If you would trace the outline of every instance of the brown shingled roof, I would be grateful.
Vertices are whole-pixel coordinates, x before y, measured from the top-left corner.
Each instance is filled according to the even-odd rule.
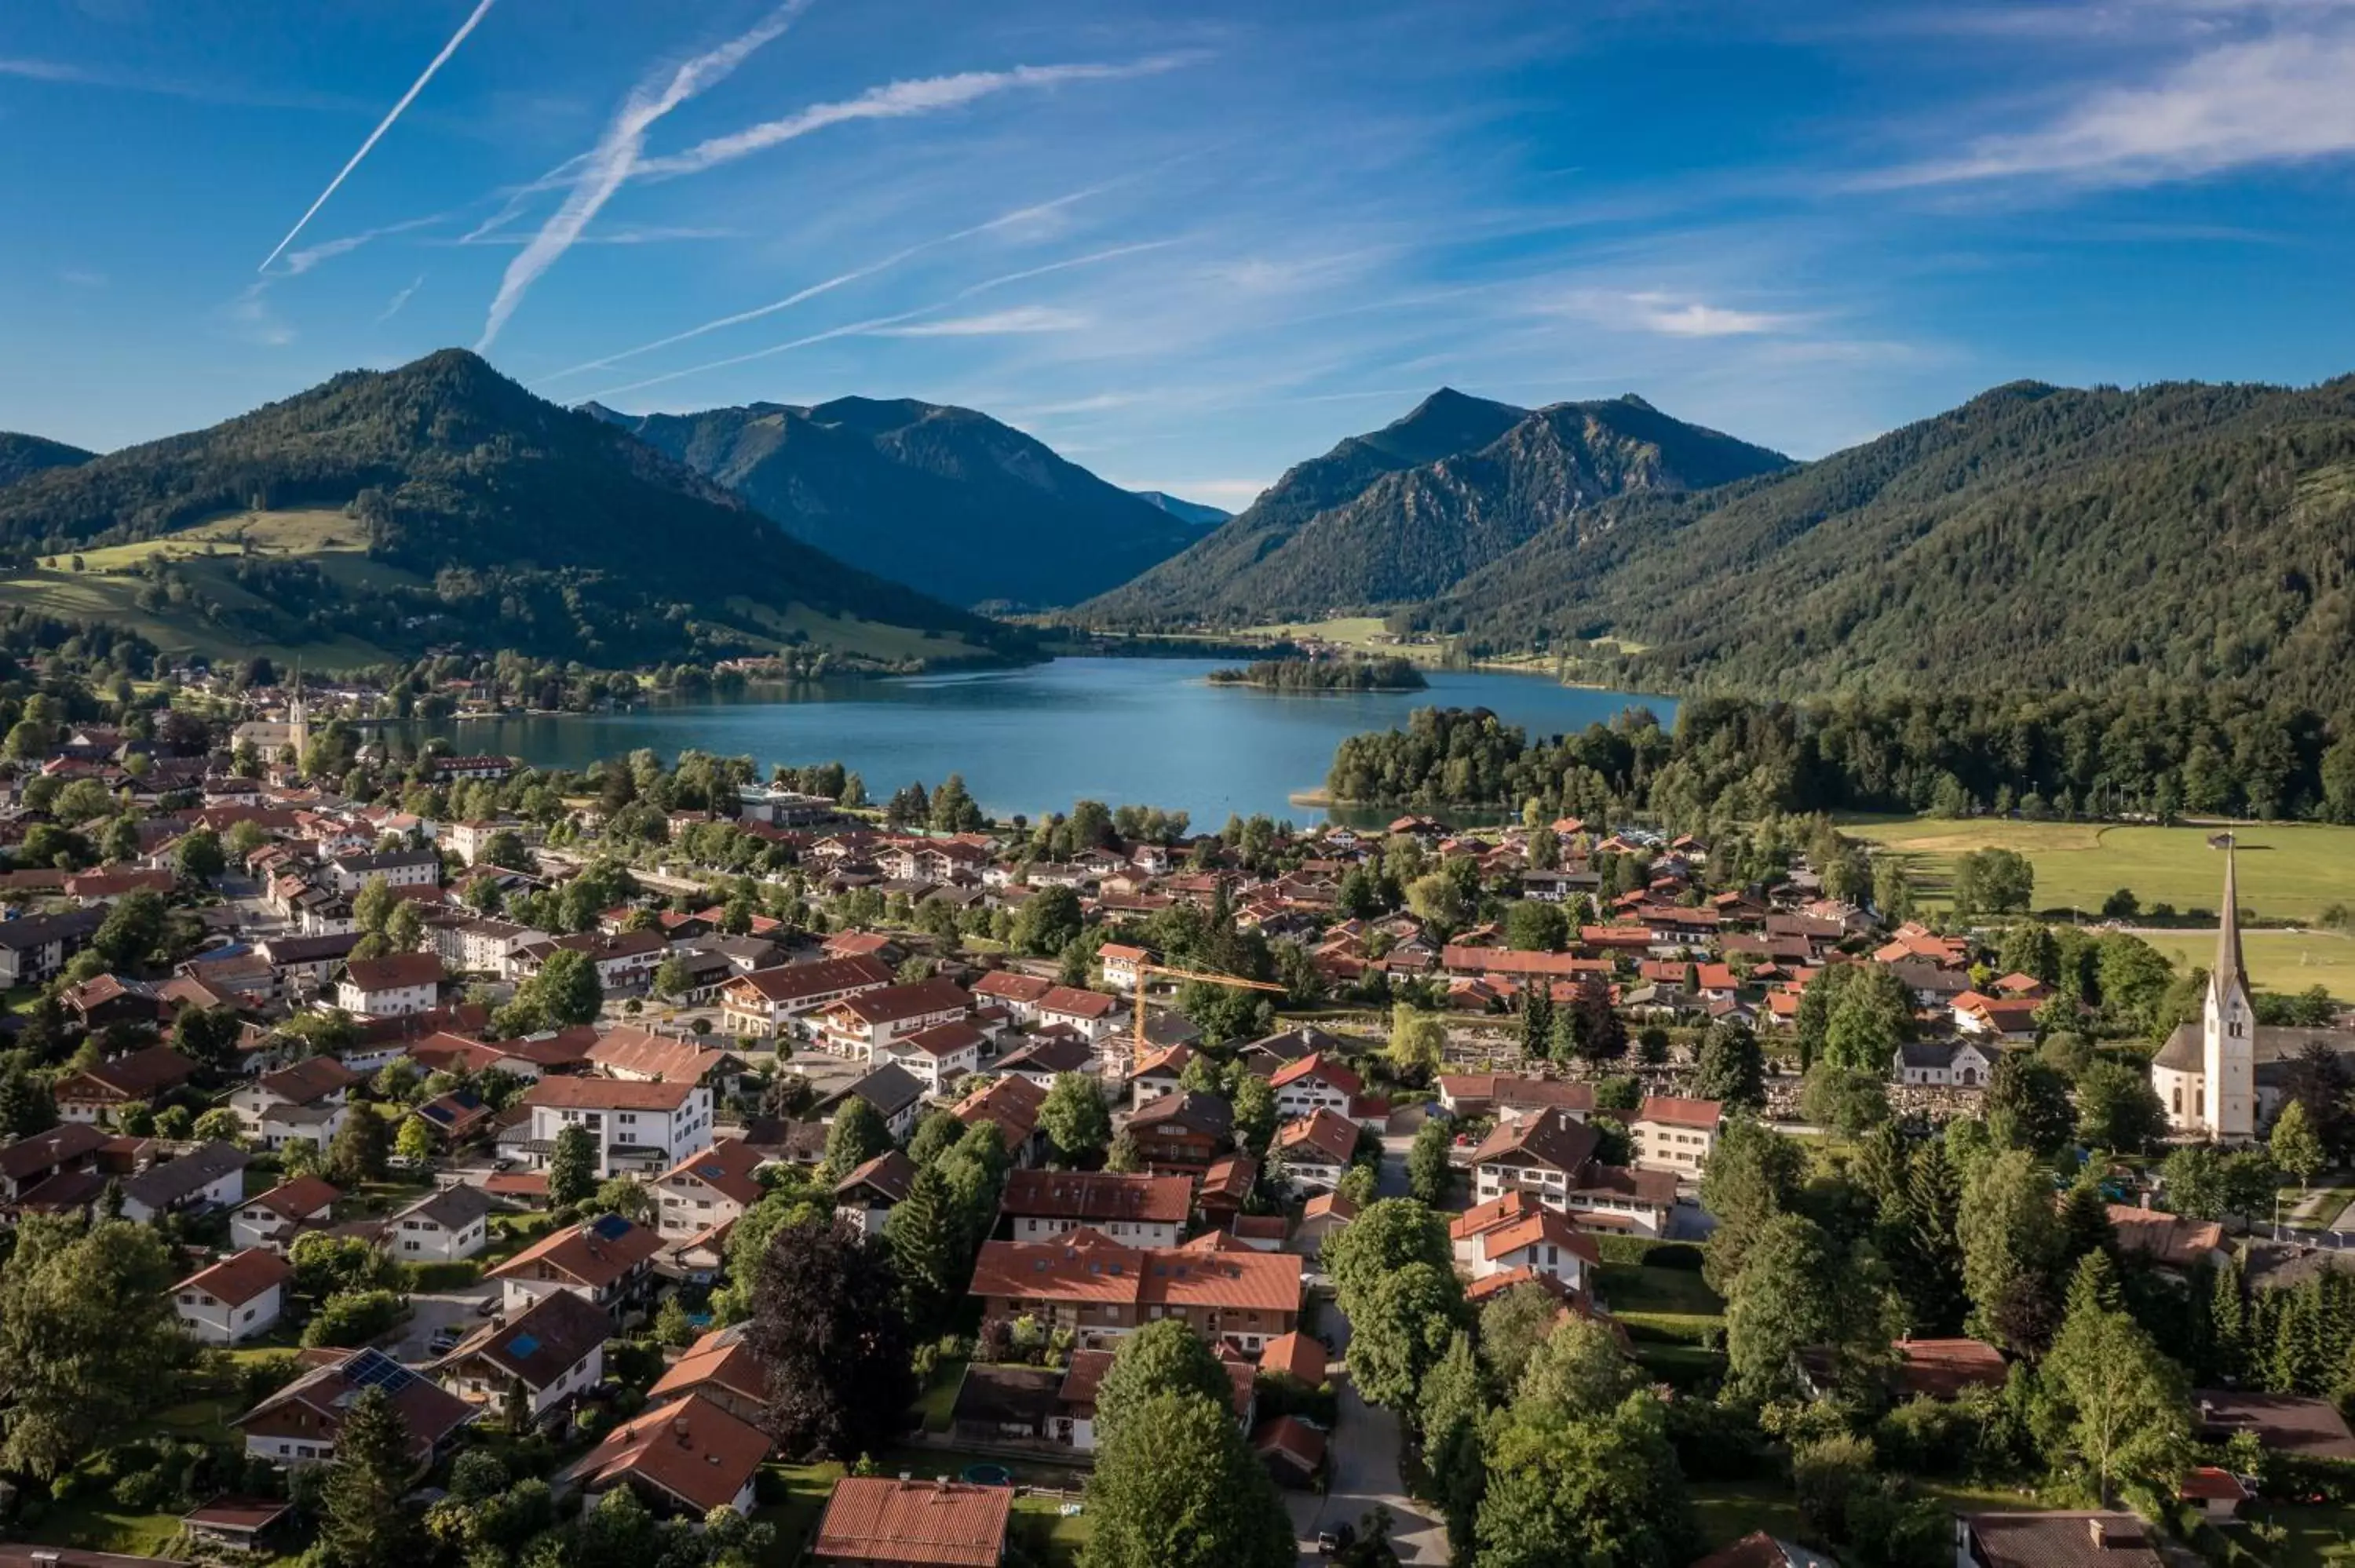
[[[993,1568],[1003,1557],[1013,1492],[1006,1488],[874,1477],[846,1477],[836,1484],[811,1549],[818,1563],[911,1564],[929,1568]]]

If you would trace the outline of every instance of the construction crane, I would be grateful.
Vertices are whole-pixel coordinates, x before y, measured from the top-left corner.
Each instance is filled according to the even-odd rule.
[[[1289,989],[1284,985],[1207,971],[1198,971],[1140,961],[1134,966],[1136,978],[1134,1012],[1135,1022],[1133,1067],[1141,1065],[1147,1053],[1146,1022],[1147,975],[1283,994]]]

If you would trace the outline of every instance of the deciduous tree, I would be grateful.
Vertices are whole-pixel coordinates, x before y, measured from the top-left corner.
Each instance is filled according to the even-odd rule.
[[[879,1452],[898,1436],[915,1392],[911,1336],[900,1302],[901,1294],[886,1244],[845,1225],[786,1224],[775,1232],[760,1264],[748,1340],[772,1372],[764,1425],[787,1457],[817,1456],[846,1460]]]

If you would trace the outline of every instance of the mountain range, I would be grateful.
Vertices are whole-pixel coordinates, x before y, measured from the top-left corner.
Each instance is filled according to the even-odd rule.
[[[77,466],[91,460],[96,453],[34,435],[0,431],[0,486],[49,469]]]
[[[766,403],[687,414],[625,415],[591,404],[586,409],[741,496],[795,537],[846,562],[955,604],[1034,608],[1071,605],[1128,580],[1195,540],[1199,526],[1174,510],[1112,485],[1016,429],[973,410],[917,401],[850,397],[806,408]]]
[[[1444,591],[1550,527],[1622,493],[1697,490],[1790,466],[1783,455],[1665,416],[1637,397],[1558,404],[1532,411],[1442,388],[1400,420],[1369,435],[1348,438],[1324,455],[1292,468],[1249,507],[1180,554],[1080,609],[1086,620],[1150,626],[1309,619],[1419,601]]]
[[[729,491],[602,420],[538,398],[466,351],[444,350],[390,372],[354,372],[209,429],[35,472],[0,489],[0,548],[34,558],[0,588],[0,602],[133,622],[170,647],[338,641],[387,652],[458,641],[608,665],[775,650],[812,641],[890,661],[982,656],[1021,641],[998,625],[847,566],[795,539]]]

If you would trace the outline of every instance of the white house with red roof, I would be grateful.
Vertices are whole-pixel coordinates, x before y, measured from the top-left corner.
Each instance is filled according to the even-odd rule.
[[[1646,1096],[1628,1124],[1636,1170],[1663,1171],[1696,1177],[1705,1166],[1722,1123],[1722,1108],[1719,1102],[1678,1097]]]
[[[1459,1215],[1450,1225],[1451,1244],[1457,1265],[1474,1284],[1518,1271],[1551,1278],[1571,1294],[1585,1296],[1601,1261],[1600,1247],[1592,1236],[1578,1230],[1566,1216],[1549,1208],[1527,1192],[1514,1191]]]
[[[376,959],[354,959],[348,962],[336,991],[336,1005],[344,1012],[368,1017],[396,1017],[428,1012],[436,1006],[443,971],[440,955],[427,951],[393,954]]]
[[[291,1266],[276,1253],[259,1246],[246,1249],[213,1264],[174,1287],[174,1309],[192,1336],[207,1345],[229,1345],[269,1330],[282,1315],[286,1288],[293,1275]]]
[[[820,1020],[821,1040],[826,1049],[861,1062],[874,1060],[881,1048],[936,1025],[962,1020],[971,1012],[973,997],[961,987],[943,976],[923,980],[890,986],[845,998],[826,1010]]]
[[[1363,1081],[1357,1073],[1334,1057],[1319,1052],[1283,1065],[1268,1078],[1278,1113],[1284,1117],[1308,1117],[1323,1109],[1345,1118],[1350,1117],[1354,1102],[1363,1090]]]
[[[1321,1107],[1307,1115],[1282,1124],[1274,1134],[1273,1148],[1281,1154],[1284,1173],[1295,1191],[1330,1191],[1337,1187],[1348,1168],[1356,1149],[1359,1128],[1353,1121],[1331,1109]]]
[[[519,1101],[529,1112],[529,1135],[520,1147],[535,1170],[545,1169],[560,1133],[570,1126],[587,1129],[597,1147],[596,1170],[601,1178],[661,1168],[710,1141],[713,1125],[713,1091],[703,1084],[551,1075],[535,1084]]]
[[[898,1065],[925,1085],[928,1091],[935,1096],[978,1069],[986,1036],[964,1019],[954,1019],[904,1035],[879,1047],[872,1057],[876,1062]]]
[[[741,1139],[722,1139],[681,1161],[655,1182],[658,1231],[666,1242],[684,1241],[730,1224],[761,1199],[765,1191],[754,1175],[762,1158]]]
[[[1103,984],[1117,991],[1133,992],[1140,981],[1140,966],[1151,961],[1146,948],[1124,944],[1105,943],[1099,947],[1096,954]]]

